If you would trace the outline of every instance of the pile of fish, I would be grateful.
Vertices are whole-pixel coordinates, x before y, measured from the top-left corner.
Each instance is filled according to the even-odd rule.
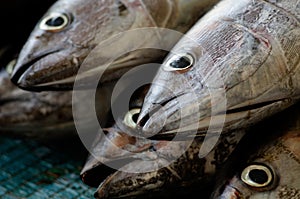
[[[21,50],[10,74],[3,70],[0,75],[0,133],[39,138],[58,137],[78,131],[79,136],[89,137],[88,141],[82,140],[90,153],[80,175],[83,183],[96,188],[95,198],[159,198],[196,197],[227,199],[258,198],[300,198],[300,116],[298,112],[300,93],[300,0],[220,0],[81,0],[57,0],[38,23]],[[127,101],[125,96],[137,87]],[[143,80],[145,85],[136,85]],[[118,114],[113,112],[116,106]],[[95,125],[94,115],[98,121]]]

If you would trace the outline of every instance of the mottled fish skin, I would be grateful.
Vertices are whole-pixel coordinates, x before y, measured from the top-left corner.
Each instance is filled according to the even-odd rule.
[[[282,110],[293,104],[299,99],[300,87],[299,83],[300,73],[299,60],[300,42],[300,2],[296,0],[281,0],[277,1],[267,0],[242,0],[238,2],[231,0],[224,0],[217,5],[196,23],[194,27],[173,47],[173,53],[168,56],[160,68],[146,97],[138,122],[141,130],[140,134],[148,136],[168,134],[173,135],[178,132],[184,136],[187,131],[198,130],[198,135],[206,132],[211,117],[212,107],[215,109],[212,117],[225,117],[223,132],[228,132],[238,128],[243,128],[253,124]],[[182,131],[177,132],[181,121]],[[200,126],[195,128],[195,124]]]
[[[10,80],[9,74],[5,70],[1,70],[0,75],[0,134],[10,136],[49,140],[49,139],[76,135],[76,131],[73,119],[72,110],[72,91],[62,92],[57,91],[41,92],[38,93],[25,91],[15,86]],[[110,102],[108,97],[101,97],[102,95],[96,95],[99,103],[97,107],[102,110],[98,110],[99,114],[99,119],[104,123],[108,113],[108,105]],[[82,120],[80,121],[86,125],[86,130],[93,129],[93,123],[91,122],[89,113],[84,113],[86,114],[81,116]],[[80,105],[80,100],[74,102],[75,105]],[[102,89],[100,93],[105,93]]]
[[[199,151],[204,141],[200,138],[195,139],[192,143],[184,141],[157,141],[153,140],[151,145],[143,151],[140,151],[132,156],[127,156],[131,161],[123,166],[117,171],[113,172],[99,186],[95,194],[95,198],[109,198],[132,197],[139,197],[157,192],[172,193],[176,187],[179,189],[189,189],[190,187],[197,186],[204,191],[206,187],[209,190],[214,179],[214,175],[217,169],[219,169],[226,160],[244,134],[244,132],[237,132],[229,136],[223,136],[218,142],[215,148],[208,155],[203,158],[199,158]],[[183,149],[186,149],[182,156],[176,159]],[[135,171],[134,173],[123,172],[128,170]],[[101,168],[100,166],[98,175],[101,176]],[[150,170],[147,172],[143,172],[145,168]],[[169,163],[172,163],[167,166],[163,166]],[[174,163],[169,161],[174,159]],[[94,178],[96,176],[94,172]]]
[[[91,51],[96,45],[118,33],[128,30],[145,27],[159,27],[173,29],[182,32],[186,32],[197,20],[201,16],[214,5],[219,1],[217,0],[193,0],[189,1],[181,0],[92,0],[59,0],[52,6],[32,32],[27,42],[21,51],[12,76],[12,81],[21,88],[29,90],[44,90],[71,89],[75,80],[76,75],[80,66]],[[121,63],[117,61],[118,65],[116,70],[110,71],[106,71],[114,74],[102,81],[109,81],[117,79],[126,71],[139,64],[146,63],[161,59],[166,55],[162,52],[156,53],[150,53],[146,50],[142,50],[137,52],[132,52],[121,58]],[[44,26],[47,21],[43,20],[53,13],[60,16],[56,22],[59,25],[66,21],[67,23],[65,27],[59,29],[51,30]],[[116,46],[125,41],[114,41]],[[152,41],[140,41],[142,49],[144,42],[150,42]],[[178,39],[171,41],[175,44]],[[114,52],[110,52],[112,57]]]
[[[300,192],[300,125],[299,104],[291,108],[285,115],[281,114],[275,119],[270,120],[268,124],[262,126],[256,129],[256,131],[244,137],[240,144],[235,150],[240,151],[237,153],[233,152],[234,156],[229,158],[230,161],[223,168],[219,170],[218,179],[215,190],[211,197],[213,199],[261,199],[274,198],[283,199],[300,198]],[[258,173],[256,169],[263,171],[263,173]],[[260,136],[265,133],[269,136]],[[270,174],[266,173],[270,170]],[[268,178],[271,181],[268,183]]]

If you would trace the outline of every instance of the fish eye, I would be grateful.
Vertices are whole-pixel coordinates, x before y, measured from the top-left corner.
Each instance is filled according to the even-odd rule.
[[[241,176],[241,180],[246,184],[254,188],[261,188],[265,187],[269,185],[273,182],[274,178],[273,172],[269,167],[264,165],[255,164],[253,165],[248,166],[242,171]]]
[[[141,109],[139,108],[136,108],[132,109],[126,113],[126,114],[123,121],[125,124],[126,125],[129,127],[134,128],[136,127],[137,123],[136,123]]]
[[[71,21],[69,16],[63,13],[50,13],[50,14],[43,18],[39,25],[40,29],[52,32],[57,32],[63,30],[66,26],[70,24],[70,20]]]
[[[166,71],[185,71],[191,67],[192,67],[194,63],[194,59],[192,55],[188,54],[178,54],[180,55],[175,55],[169,59],[163,69]]]

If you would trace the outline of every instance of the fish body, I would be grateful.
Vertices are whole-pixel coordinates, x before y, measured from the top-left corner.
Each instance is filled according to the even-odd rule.
[[[146,136],[167,134],[174,135],[181,126],[182,135],[192,130],[198,130],[198,135],[207,131],[209,126],[210,118],[222,118],[217,126],[223,127],[223,132],[246,127],[288,107],[293,104],[299,99],[300,89],[299,81],[300,75],[299,56],[300,47],[299,43],[300,29],[300,1],[286,0],[275,1],[243,0],[238,2],[231,0],[223,0],[197,22],[175,46],[160,68],[146,97],[138,122],[142,135]]]
[[[219,1],[197,0],[186,1],[180,0],[109,0],[105,1],[95,0],[77,0],[73,1],[67,0],[59,0],[51,7],[32,32],[20,53],[18,60],[12,75],[12,81],[21,88],[32,90],[44,90],[71,89],[75,80],[76,75],[80,66],[92,50],[100,43],[110,38],[114,35],[130,30],[147,27],[157,27],[173,29],[182,32],[186,32],[201,15]],[[102,81],[112,81],[117,79],[124,73],[131,68],[139,64],[146,63],[160,59],[164,56],[163,52],[150,53],[146,50],[139,50],[125,55],[118,60],[116,62],[111,69],[107,71],[112,76]],[[128,49],[130,45],[126,38],[120,37],[112,42],[116,49],[120,47],[123,49]],[[99,59],[107,54],[113,56],[113,51],[106,52],[105,48],[100,50],[106,54],[96,54]],[[147,39],[139,41],[141,48],[147,43],[152,41]],[[176,42],[171,39],[171,44]]]
[[[10,76],[5,70],[1,70],[0,75],[0,134],[10,136],[31,138],[48,140],[52,138],[57,138],[76,135],[76,130],[72,110],[72,92],[70,91],[63,92],[57,91],[48,91],[36,93],[22,90],[13,84],[10,80]],[[111,91],[102,89],[101,91],[97,92],[96,99],[98,99],[97,108],[99,115],[99,119],[104,125],[109,109],[110,98],[108,93]],[[89,132],[89,129],[94,129],[89,113],[85,112],[81,117],[82,120],[80,122],[86,126],[86,131]],[[80,105],[82,99],[79,99],[73,102],[74,105]],[[107,95],[100,95],[100,93],[104,93]]]
[[[290,108],[288,114],[279,114],[276,119],[272,118],[267,125],[256,128],[256,132],[249,136],[245,136],[236,149],[238,153],[232,152],[236,155],[230,158],[226,166],[219,170],[218,179],[214,193],[211,198],[222,199],[228,198],[237,199],[247,198],[252,199],[278,198],[282,199],[295,198],[300,198],[300,179],[299,181],[300,169],[299,165],[300,163],[300,134],[299,110],[299,104]],[[264,131],[271,131],[268,136],[261,136]],[[255,139],[257,143],[253,145]]]

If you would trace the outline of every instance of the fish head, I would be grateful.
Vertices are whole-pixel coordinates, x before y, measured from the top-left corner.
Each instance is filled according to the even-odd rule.
[[[173,133],[182,127],[187,127],[195,123],[193,130],[201,132],[207,130],[213,118],[223,118],[214,126],[220,126],[224,132],[248,126],[286,108],[296,102],[299,97],[298,86],[299,62],[287,63],[283,62],[284,58],[277,43],[264,32],[258,34],[240,24],[227,13],[226,3],[221,3],[197,22],[180,40],[171,51],[170,55],[166,57],[158,72],[146,97],[138,120],[138,124],[143,135],[148,136],[166,133]],[[239,6],[227,9],[232,13],[236,12],[239,16],[243,16],[243,9]],[[290,79],[292,83],[288,87],[287,83]],[[181,128],[183,130],[188,128]]]
[[[239,168],[237,173],[223,181],[223,185],[219,186],[212,198],[231,198],[235,199],[252,198],[283,198],[300,197],[300,192],[299,179],[296,177],[300,174],[299,163],[299,146],[299,130],[286,132],[283,136],[278,137],[263,147],[259,147],[255,154],[252,154],[249,158],[247,164],[243,165]]]
[[[201,146],[201,142],[196,142],[190,145],[191,146],[183,156],[175,160],[174,158],[179,154],[188,146],[186,142],[174,142],[159,140],[161,141],[156,141],[152,140],[152,142],[148,142],[146,150],[140,151],[140,150],[135,153],[132,160],[121,167],[103,180],[99,186],[95,194],[96,198],[134,197],[141,197],[149,194],[150,193],[160,193],[173,190],[172,188],[176,187],[181,189],[182,188],[191,186],[193,183],[201,181],[204,187],[204,181],[208,183],[210,178],[208,174],[203,174],[205,164],[206,160],[197,157],[198,153],[197,149]],[[98,173],[102,173],[100,169]]]
[[[12,74],[12,81],[20,87],[29,90],[42,90],[64,89],[68,89],[72,88],[77,73],[82,63],[95,46],[114,35],[123,31],[133,28],[142,21],[147,24],[148,17],[140,16],[138,11],[132,11],[140,8],[140,5],[136,5],[132,2],[111,0],[107,1],[88,0],[86,1],[77,0],[73,1],[65,0],[60,0],[55,3],[47,12],[38,23],[27,40],[20,53]]]
[[[87,68],[84,72],[83,78],[90,74],[84,73],[90,70],[92,74],[96,73],[92,69],[96,68],[100,71],[105,71],[106,73],[101,82],[102,83],[118,78],[128,70],[138,65],[153,62],[161,61],[166,54],[161,46],[173,46],[178,40],[182,33],[187,31],[194,23],[199,18],[210,8],[218,2],[218,0],[208,1],[181,1],[157,0],[153,1],[135,0],[112,0],[104,1],[90,0],[86,1],[78,0],[70,2],[69,0],[60,0],[55,3],[37,25],[21,52],[12,77],[12,81],[24,89],[35,90],[70,89],[74,83],[79,68]],[[162,40],[163,37],[159,31],[154,29],[161,28],[166,28],[178,31],[180,36],[168,36]],[[153,29],[142,31],[137,29],[149,28]],[[135,30],[134,34],[129,30]],[[130,34],[125,34],[128,30]],[[100,47],[95,49],[95,45]],[[109,69],[105,67],[109,65]]]

